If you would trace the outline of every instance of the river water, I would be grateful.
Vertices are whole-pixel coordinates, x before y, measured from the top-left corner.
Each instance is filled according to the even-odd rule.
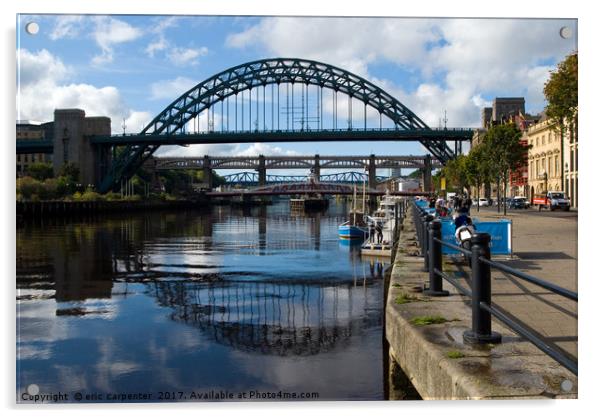
[[[357,249],[339,241],[336,227],[344,220],[348,207],[333,201],[326,213],[292,215],[286,200],[267,207],[240,209],[221,206],[200,210],[140,213],[75,220],[48,220],[17,228],[17,401],[30,402],[37,386],[40,395],[66,395],[61,401],[135,401],[208,400],[230,396],[235,400],[255,399],[384,400],[382,331],[383,301],[383,270],[387,265],[360,259]]]

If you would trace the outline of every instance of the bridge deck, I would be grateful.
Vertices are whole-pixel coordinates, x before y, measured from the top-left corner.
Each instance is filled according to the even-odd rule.
[[[449,128],[447,129],[415,129],[411,130],[391,129],[341,129],[319,130],[304,130],[288,131],[284,130],[270,131],[256,131],[224,132],[216,131],[212,132],[165,134],[134,134],[103,136],[95,136],[91,139],[93,143],[112,145],[132,145],[137,144],[160,145],[207,144],[267,142],[298,142],[321,141],[368,141],[372,140],[395,141],[437,140],[456,141],[468,141],[472,138],[474,130],[469,128]]]

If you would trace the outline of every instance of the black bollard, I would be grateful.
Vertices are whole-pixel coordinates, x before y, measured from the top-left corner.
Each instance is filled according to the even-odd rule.
[[[474,343],[481,344],[501,342],[501,334],[491,331],[491,314],[486,310],[481,308],[481,303],[491,306],[491,266],[478,260],[482,257],[490,261],[491,256],[489,244],[491,239],[490,235],[486,233],[477,233],[471,238],[472,266],[472,329],[464,332],[463,336],[466,343]]]
[[[436,239],[441,240],[442,235],[441,228],[442,228],[440,220],[434,220],[430,223],[429,234],[429,265],[428,269],[429,273],[429,289],[424,291],[426,295],[438,297],[445,296],[449,296],[449,292],[447,290],[443,290],[442,285],[442,276],[434,270],[442,271],[442,246],[440,242],[436,241]]]

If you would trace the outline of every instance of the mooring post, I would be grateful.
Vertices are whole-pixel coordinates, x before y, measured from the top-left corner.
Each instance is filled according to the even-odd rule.
[[[481,303],[490,306],[491,302],[491,268],[489,264],[480,261],[480,257],[490,261],[491,255],[489,244],[491,239],[490,234],[484,233],[476,233],[471,239],[472,285],[472,329],[464,332],[463,337],[465,342],[482,344],[489,343],[497,343],[501,342],[501,334],[491,331],[491,313],[481,307]]]
[[[434,220],[430,223],[428,245],[429,251],[428,264],[429,278],[429,289],[424,292],[426,294],[430,296],[449,296],[449,292],[442,289],[442,277],[440,273],[442,270],[442,244],[436,240],[441,240],[442,234],[442,226],[440,220]]]

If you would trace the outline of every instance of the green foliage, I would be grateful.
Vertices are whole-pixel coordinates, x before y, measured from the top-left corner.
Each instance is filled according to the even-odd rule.
[[[442,170],[442,174],[446,180],[446,186],[447,190],[452,190],[463,191],[469,184],[467,172],[467,163],[468,157],[465,155],[459,155],[458,157],[448,162]]]
[[[51,163],[37,162],[38,163],[33,163],[28,166],[27,171],[27,175],[37,180],[42,181],[53,177],[53,168]]]
[[[113,192],[109,192],[104,195],[104,199],[107,201],[114,201],[121,200],[121,194]]]
[[[78,182],[80,173],[79,169],[75,163],[71,162],[67,162],[62,165],[62,166],[59,171],[59,176],[64,177],[68,179],[73,182]]]
[[[95,201],[104,200],[104,196],[94,191],[93,189],[89,187],[82,193],[78,192],[74,193],[73,198],[74,200],[85,201]]]
[[[455,359],[464,358],[465,356],[463,353],[457,350],[452,350],[447,353],[447,357],[451,359]]]
[[[31,177],[23,177],[17,179],[16,184],[16,191],[17,195],[23,200],[31,200],[32,196],[38,194],[39,186],[40,182]]]
[[[397,304],[404,304],[412,302],[419,301],[420,299],[416,296],[405,293],[402,293],[402,294],[396,297],[395,302]]]
[[[576,52],[567,56],[564,61],[559,63],[556,70],[552,71],[549,79],[544,86],[544,94],[548,102],[546,109],[546,115],[551,119],[553,124],[562,132],[565,125],[568,121],[571,127],[576,118],[578,107],[578,56]]]
[[[436,315],[434,316],[420,316],[412,318],[410,321],[413,325],[420,326],[422,326],[434,324],[439,324],[447,322],[449,322],[450,321],[440,315]]]
[[[420,179],[422,178],[422,172],[420,169],[416,169],[408,175],[409,178]]]

